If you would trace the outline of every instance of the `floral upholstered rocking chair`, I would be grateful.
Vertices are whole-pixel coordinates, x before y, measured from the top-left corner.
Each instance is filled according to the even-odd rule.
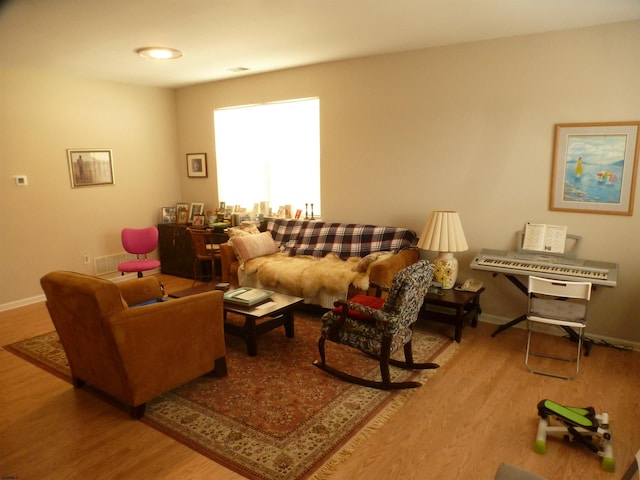
[[[336,301],[334,309],[324,314],[322,320],[321,336],[318,343],[321,361],[315,361],[314,365],[328,373],[348,382],[379,389],[386,390],[420,387],[421,383],[415,381],[391,382],[389,365],[407,369],[432,369],[440,366],[434,363],[414,363],[412,352],[412,326],[416,321],[432,279],[434,266],[423,260],[408,266],[396,274],[386,299],[362,295],[357,295],[348,301]],[[354,376],[336,369],[326,364],[325,345],[326,340],[349,346],[357,349],[379,360],[382,381],[372,380]],[[405,361],[396,360],[390,357],[402,347],[404,351]]]

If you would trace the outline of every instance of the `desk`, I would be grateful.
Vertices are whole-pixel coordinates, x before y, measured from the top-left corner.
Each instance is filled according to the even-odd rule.
[[[158,224],[159,238],[158,247],[162,273],[187,278],[193,278],[193,266],[195,258],[195,253],[190,235],[186,229],[188,225],[178,224]],[[228,241],[228,237],[226,233],[214,231],[213,236],[214,243],[219,244]]]
[[[424,303],[418,318],[445,323],[453,323],[455,326],[455,341],[459,343],[461,340],[464,323],[471,319],[471,327],[477,327],[478,318],[481,313],[480,300],[480,294],[485,291],[484,287],[475,292],[462,291],[454,288],[450,289],[442,290],[443,294],[428,293],[425,297]]]

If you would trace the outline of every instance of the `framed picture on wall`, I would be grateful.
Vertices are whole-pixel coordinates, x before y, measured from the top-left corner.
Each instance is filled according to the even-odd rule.
[[[88,186],[109,185],[114,185],[114,170],[111,149],[67,149],[68,162],[72,188]]]
[[[551,185],[550,210],[574,212],[626,215],[632,215],[633,209],[638,159],[640,122],[613,122],[611,123],[591,123],[557,124],[555,128],[555,139]]]
[[[187,169],[188,177],[203,178],[208,176],[207,167],[206,153],[191,153],[186,155],[187,161]]]

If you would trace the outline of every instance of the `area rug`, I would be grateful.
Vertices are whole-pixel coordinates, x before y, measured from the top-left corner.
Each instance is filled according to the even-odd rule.
[[[320,320],[317,314],[304,311],[295,315],[295,338],[285,338],[283,327],[258,336],[258,356],[248,357],[245,343],[239,338],[226,335],[228,375],[223,378],[204,376],[149,402],[143,422],[250,479],[271,480],[323,479],[329,477],[339,464],[393,415],[414,391],[410,390],[386,392],[349,384],[333,378],[311,364],[318,357],[317,348]],[[69,381],[71,372],[55,331],[4,348]],[[418,361],[434,361],[441,365],[453,355],[458,345],[444,336],[418,328],[414,338],[414,358]],[[327,364],[359,375],[380,379],[376,362],[354,350],[327,342]],[[424,383],[439,370],[409,372],[391,367],[393,380],[416,379]]]

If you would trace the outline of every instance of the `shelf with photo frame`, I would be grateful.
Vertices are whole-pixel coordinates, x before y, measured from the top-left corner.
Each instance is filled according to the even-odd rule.
[[[194,278],[193,267],[195,259],[195,252],[192,239],[188,229],[190,224],[175,224],[177,223],[168,224],[160,223],[158,226],[159,236],[158,247],[161,264],[161,272],[165,274],[173,275],[186,278]],[[228,241],[228,235],[223,231],[219,231],[213,228],[212,239],[214,244],[224,243]],[[210,265],[207,272],[205,263],[201,263],[199,268],[203,269],[199,275],[205,276],[211,273]],[[218,275],[222,272],[216,272]]]
[[[173,207],[163,207],[162,210],[162,224],[175,224],[177,219],[177,210],[176,206],[171,206]]]
[[[189,220],[189,208],[188,204],[184,203],[176,203],[176,224],[187,224]]]

